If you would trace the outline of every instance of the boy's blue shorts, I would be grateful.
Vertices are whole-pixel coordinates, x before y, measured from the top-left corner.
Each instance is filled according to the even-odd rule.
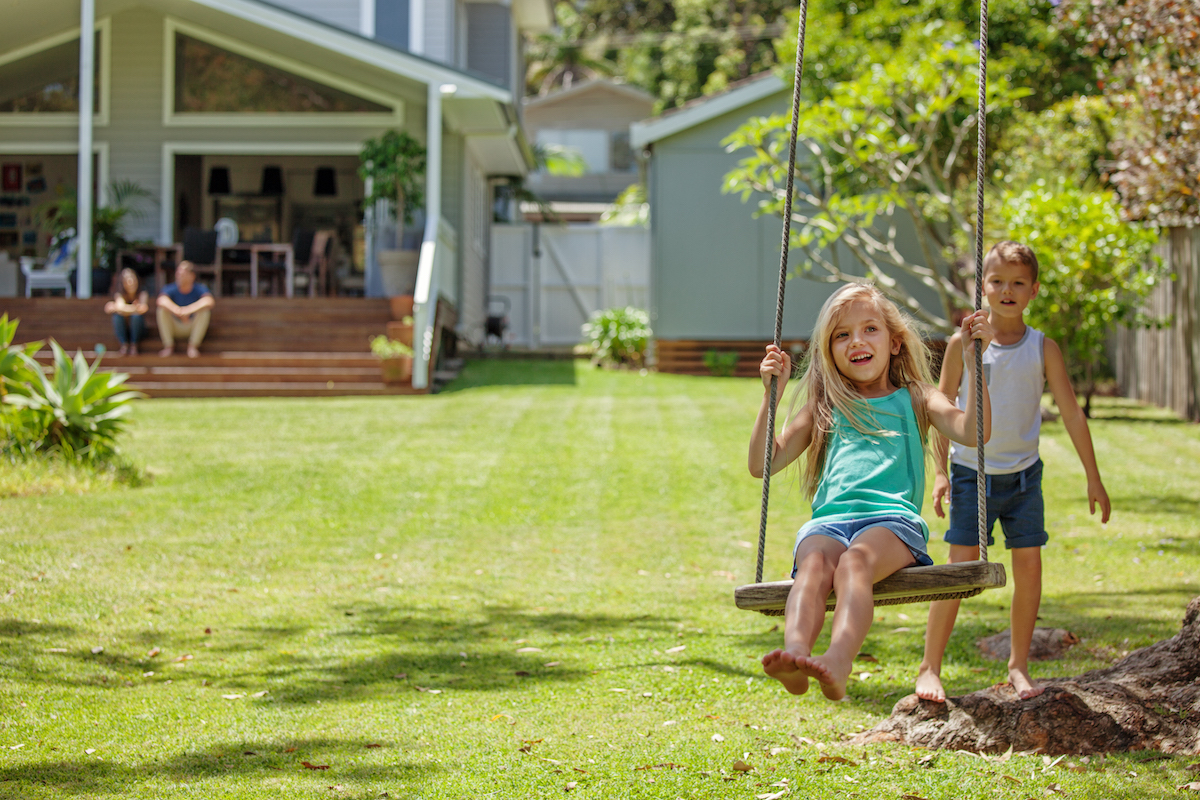
[[[1009,474],[986,475],[988,545],[994,544],[992,530],[998,518],[1004,533],[1006,548],[1042,547],[1049,541],[1045,528],[1042,483],[1043,462],[1039,459],[1024,470]],[[951,464],[950,526],[944,537],[945,541],[955,545],[977,546],[979,542],[978,532],[976,471],[958,464]]]
[[[897,514],[887,514],[844,521],[831,521],[813,520],[805,524],[798,533],[793,552],[793,563],[792,578],[796,575],[795,554],[801,542],[809,536],[820,535],[834,539],[848,548],[856,538],[868,529],[880,527],[886,528],[895,534],[909,549],[916,561],[915,566],[928,566],[934,563],[926,552],[926,536],[920,525],[905,516]]]

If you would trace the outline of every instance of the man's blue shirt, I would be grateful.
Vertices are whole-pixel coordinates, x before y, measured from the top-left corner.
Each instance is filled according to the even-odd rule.
[[[171,283],[165,286],[160,294],[166,296],[174,303],[181,308],[188,306],[210,293],[209,289],[198,282],[193,284],[192,290],[185,294],[181,291],[176,283]]]

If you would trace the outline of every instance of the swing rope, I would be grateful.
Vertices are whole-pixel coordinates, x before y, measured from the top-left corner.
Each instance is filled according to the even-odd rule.
[[[807,16],[807,0],[801,0],[791,115],[788,165],[774,337],[775,347],[782,349],[782,331],[793,200],[794,177]],[[984,196],[986,137],[987,46],[988,40],[988,0],[980,0],[980,21],[977,132],[977,217],[975,235],[975,311],[982,308]],[[977,346],[975,350],[975,399],[977,446],[977,500],[980,561],[990,576],[986,585],[1004,585],[1002,565],[991,565],[1000,570],[997,584],[996,569],[987,570],[987,521],[984,443],[982,350]],[[778,389],[778,376],[773,375],[769,386],[769,401],[763,475],[762,499],[755,584],[762,584]],[[955,589],[940,591],[933,585],[926,594],[876,598],[875,605],[884,605],[970,597],[980,593],[984,584],[960,586],[964,581],[953,581],[947,573],[957,565],[916,569],[929,571],[937,570],[948,577],[939,579],[955,584]],[[755,608],[768,616],[783,614],[782,608]]]

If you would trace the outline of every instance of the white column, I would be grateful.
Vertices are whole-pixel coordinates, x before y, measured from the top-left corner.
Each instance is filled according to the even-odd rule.
[[[76,264],[77,292],[78,298],[85,299],[91,296],[92,231],[93,195],[93,138],[95,35],[95,19],[94,0],[81,0],[79,91],[79,132],[77,190],[77,241]]]
[[[369,38],[375,38],[376,18],[376,0],[360,0],[359,34]]]
[[[426,153],[425,206],[425,231],[419,257],[418,272],[414,300],[414,352],[412,386],[421,390],[428,386],[431,367],[430,361],[435,330],[439,288],[437,284],[437,248],[440,225],[442,137],[442,94],[453,92],[455,87],[430,83],[428,87]]]
[[[421,55],[425,53],[425,0],[409,0],[409,51],[414,54]]]

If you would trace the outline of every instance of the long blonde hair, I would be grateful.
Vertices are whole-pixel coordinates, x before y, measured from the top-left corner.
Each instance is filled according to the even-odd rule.
[[[932,384],[930,354],[913,319],[904,313],[872,284],[855,282],[844,285],[828,298],[819,312],[791,408],[797,411],[804,398],[812,408],[813,430],[801,483],[805,497],[811,500],[819,485],[827,452],[828,437],[834,427],[834,411],[839,411],[855,429],[864,435],[891,436],[896,434],[880,425],[871,406],[858,394],[849,380],[838,371],[832,353],[832,334],[848,307],[855,302],[863,301],[873,305],[887,329],[891,342],[900,341],[900,353],[890,356],[888,378],[893,385],[909,390],[923,448],[928,451],[927,431],[929,424],[927,398]]]

